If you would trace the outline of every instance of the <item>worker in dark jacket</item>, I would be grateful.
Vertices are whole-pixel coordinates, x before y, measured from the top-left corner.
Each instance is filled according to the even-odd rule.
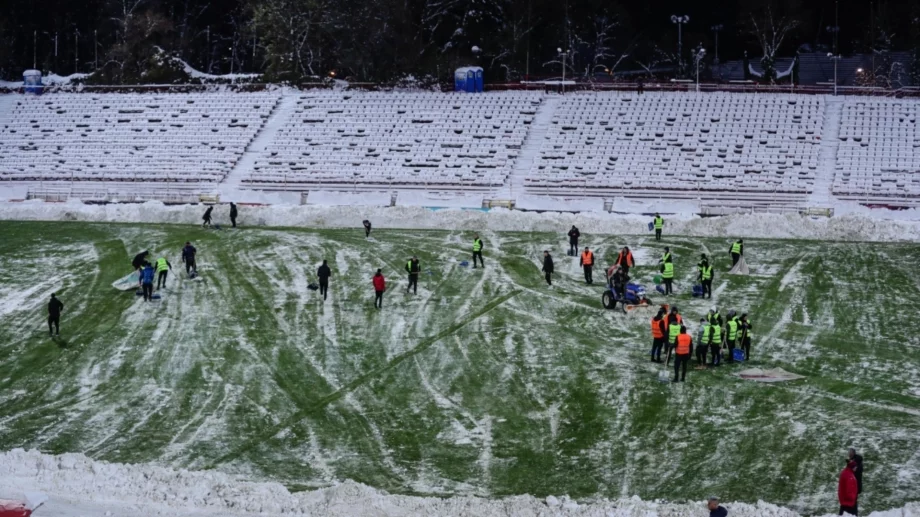
[[[132,266],[135,271],[139,270],[143,267],[145,262],[146,262],[149,255],[149,250],[146,250],[137,254],[132,261]]]
[[[365,219],[362,223],[365,230],[366,236],[366,238],[368,238],[372,228],[372,224],[369,220]]]
[[[55,335],[59,335],[59,328],[60,316],[64,306],[62,302],[56,298],[56,293],[52,293],[48,306],[48,316],[49,336]],[[52,333],[52,325],[54,328],[54,333]]]
[[[211,215],[213,210],[213,206],[209,206],[204,214],[202,218],[203,220],[203,227],[212,225],[211,224]]]
[[[861,493],[863,489],[863,482],[862,478],[863,474],[863,457],[856,453],[855,449],[851,448],[848,451],[848,461],[852,461],[855,462],[854,474],[856,478],[858,487],[858,493]]]
[[[140,275],[140,283],[144,299],[144,301],[152,301],[153,291],[153,283],[155,275],[155,271],[153,266],[149,262],[145,262]]]
[[[237,207],[235,203],[231,202],[230,205],[230,210],[229,214],[231,222],[233,228],[236,228],[236,221],[238,213]]]
[[[554,271],[554,265],[553,260],[548,250],[544,250],[544,255],[543,266],[542,270],[545,274],[545,279],[548,285],[552,287],[552,282],[551,278]]]
[[[743,239],[739,239],[739,240],[733,243],[730,248],[730,253],[732,260],[732,266],[734,266],[739,260],[742,255],[743,257]]]
[[[619,266],[610,278],[609,283],[615,294],[613,309],[616,309],[616,301],[620,301],[622,305],[622,310],[625,314],[627,305],[626,296],[626,289],[630,279],[622,266]]]
[[[728,511],[724,507],[720,506],[718,497],[713,496],[708,499],[707,509],[710,511],[709,517],[727,517]]]
[[[476,269],[477,265],[477,256],[480,264],[484,269],[484,264],[482,256],[483,243],[481,239],[478,234],[474,236],[473,247],[473,269]]]
[[[572,256],[578,256],[578,241],[580,237],[580,232],[574,224],[568,233],[570,246],[569,255]]]
[[[191,244],[188,240],[182,250],[182,261],[185,263],[187,275],[191,275],[192,270],[197,274],[197,270],[196,259],[197,251],[195,247],[191,245]]]
[[[324,302],[327,298],[329,281],[331,275],[331,271],[328,265],[327,260],[323,260],[322,265],[318,268],[317,273],[319,280],[320,289],[320,293],[323,297]]]
[[[415,255],[407,262],[406,269],[408,275],[409,283],[407,289],[407,293],[411,290],[417,295],[418,279],[420,272],[420,264],[419,260]]]
[[[702,253],[700,262],[698,264],[698,272],[699,270],[698,280],[702,287],[702,298],[712,298],[711,286],[714,277],[713,273],[713,269],[709,262],[708,257]]]

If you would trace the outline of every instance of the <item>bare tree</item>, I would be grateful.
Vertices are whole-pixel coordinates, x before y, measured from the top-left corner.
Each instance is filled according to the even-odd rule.
[[[772,6],[767,5],[761,12],[749,14],[748,32],[756,39],[762,50],[761,65],[763,72],[762,81],[774,85],[777,77],[777,72],[775,68],[776,58],[786,38],[798,25],[799,21],[784,16],[780,17],[774,14]]]
[[[332,21],[331,0],[253,0],[254,14],[261,31],[269,62],[269,72],[274,78],[291,79],[307,76],[316,76],[324,72],[322,54],[324,30]]]

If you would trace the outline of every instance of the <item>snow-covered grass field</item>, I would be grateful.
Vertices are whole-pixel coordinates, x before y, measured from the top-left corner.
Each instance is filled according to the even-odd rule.
[[[35,222],[0,222],[0,443],[53,453],[82,452],[97,460],[223,471],[254,481],[276,480],[295,490],[322,487],[347,478],[401,494],[498,496],[567,494],[580,500],[639,496],[644,499],[699,500],[714,493],[729,501],[768,501],[813,514],[836,509],[836,481],[847,446],[858,447],[867,461],[861,510],[895,508],[917,498],[920,479],[920,338],[915,320],[920,290],[911,260],[920,245],[745,239],[751,277],[727,277],[729,239],[664,237],[674,253],[681,290],[675,302],[694,325],[713,303],[690,299],[688,291],[700,252],[716,255],[715,304],[749,314],[755,327],[752,367],[783,367],[807,378],[790,384],[766,385],[735,379],[732,365],[713,371],[690,371],[684,385],[658,383],[659,366],[648,361],[650,311],[625,315],[600,308],[602,281],[586,287],[576,260],[565,256],[562,234],[484,231],[486,270],[460,267],[469,257],[473,231],[377,230],[365,241],[362,230],[260,228],[204,230],[189,225]],[[174,268],[162,301],[151,305],[110,285],[129,271],[131,256],[145,248],[169,258]],[[630,245],[640,265],[633,276],[649,286],[661,247],[647,236],[588,235],[584,240],[608,264],[621,245]],[[54,290],[66,305],[60,339],[48,339],[43,307]],[[189,239],[198,247],[201,282],[180,280],[179,249]],[[334,269],[327,303],[307,287],[324,257]],[[416,253],[424,266],[417,295],[405,295],[404,262]],[[381,311],[374,311],[371,275],[380,266],[391,284]],[[539,271],[543,248],[554,251],[557,287],[548,290]]]

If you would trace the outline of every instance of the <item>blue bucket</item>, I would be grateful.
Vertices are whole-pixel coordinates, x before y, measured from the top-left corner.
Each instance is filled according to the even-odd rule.
[[[734,361],[739,362],[743,362],[744,360],[744,351],[741,349],[736,349],[733,349],[733,357]]]
[[[648,225],[648,230],[651,231],[654,229],[654,222],[649,222]]]

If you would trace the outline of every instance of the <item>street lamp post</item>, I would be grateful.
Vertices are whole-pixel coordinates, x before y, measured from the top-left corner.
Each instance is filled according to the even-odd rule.
[[[838,84],[837,74],[838,62],[841,56],[840,56],[838,48],[838,37],[840,29],[839,24],[839,4],[837,0],[835,0],[835,26],[826,26],[826,31],[833,34],[833,53],[829,53],[828,57],[834,60],[834,95],[837,96],[837,82]]]
[[[701,62],[704,57],[706,53],[705,47],[703,49],[701,42],[697,47],[694,52],[694,56],[696,67],[696,92],[699,93],[700,91],[700,81],[699,77],[700,67]]]
[[[562,75],[561,92],[563,96],[565,92],[565,81],[566,63],[567,55],[571,52],[567,49],[564,53],[561,48],[557,48],[557,52],[558,52],[561,58],[562,66]]]
[[[678,63],[679,73],[683,73],[682,58],[682,26],[689,22],[689,15],[683,15],[679,16],[677,15],[671,15],[671,21],[678,26],[678,38],[679,36],[678,45]]]
[[[833,53],[828,53],[828,57],[834,61],[834,96],[837,96],[838,92],[838,77],[837,73],[838,67],[838,61],[840,60],[841,56],[837,54]]]

